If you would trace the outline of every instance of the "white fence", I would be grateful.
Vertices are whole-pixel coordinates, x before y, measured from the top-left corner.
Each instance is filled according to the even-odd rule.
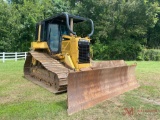
[[[0,61],[3,61],[3,63],[7,60],[15,60],[16,61],[20,59],[26,59],[27,53],[28,52],[0,52]]]

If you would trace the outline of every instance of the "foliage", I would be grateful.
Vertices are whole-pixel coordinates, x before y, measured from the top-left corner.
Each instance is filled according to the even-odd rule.
[[[109,59],[116,59],[114,60],[118,59],[133,60],[135,60],[139,53],[140,52],[141,52],[143,48],[142,47],[140,43],[139,42],[132,39],[127,38],[129,39],[118,40],[110,44],[108,48],[108,53],[110,57]]]
[[[108,48],[109,47],[104,44],[99,42],[101,41],[96,41],[92,48],[93,50],[93,55],[94,59],[101,59],[101,60],[109,58],[109,56],[106,51],[107,51]]]
[[[13,0],[10,5],[8,3],[1,1],[0,4],[0,14],[1,12],[0,21],[0,52],[5,51],[29,51],[31,41],[33,41],[35,37],[35,27],[36,23],[48,17],[52,16],[52,15],[60,12],[69,11],[68,2],[65,2],[65,3],[59,0],[55,1],[49,0],[44,0],[40,1],[36,0]]]
[[[6,51],[8,48],[10,51],[11,47],[11,41],[10,37],[12,37],[10,33],[8,32],[11,31],[10,28],[9,20],[8,20],[11,16],[10,10],[8,9],[10,9],[8,5],[6,4],[1,0],[0,3],[0,51]]]
[[[94,34],[91,39],[92,39],[91,43],[93,44],[93,53],[95,59],[125,59],[129,60],[132,59],[136,59],[144,46],[147,48],[160,48],[160,37],[159,33],[160,29],[160,2],[157,0],[117,0],[101,0],[97,1],[93,0],[69,0],[65,1],[59,0],[9,0],[6,3],[4,0],[0,0],[0,14],[1,12],[0,21],[0,52],[6,51],[29,51],[30,46],[30,42],[34,40],[35,36],[35,24],[40,21],[51,16],[62,12],[66,12],[90,18],[94,21],[95,26],[95,30]],[[83,37],[87,36],[90,32],[90,25],[87,23],[75,26],[76,31],[78,35]]]
[[[137,60],[141,60],[150,61],[160,61],[160,50],[156,49],[144,49],[141,53],[140,51],[138,58],[137,56]]]
[[[132,60],[137,58],[140,51],[141,53],[143,46],[149,46],[147,40],[152,41],[153,37],[151,40],[148,39],[148,31],[152,29],[155,29],[155,25],[156,25],[158,20],[157,15],[158,11],[157,13],[158,6],[157,2],[149,1],[130,0],[126,1],[122,0],[121,1],[113,0],[112,1],[108,0],[100,0],[99,2],[91,0],[83,1],[80,0],[72,7],[78,9],[78,13],[81,15],[92,18],[95,24],[95,32],[92,38],[93,47],[94,57],[96,59],[121,59]],[[83,34],[88,32],[88,26],[80,26],[84,29],[79,29]],[[155,42],[158,42],[158,38],[156,38]]]
[[[136,59],[139,54],[139,52],[141,52],[143,48],[139,42],[137,41],[132,40],[128,38],[129,39],[117,40],[115,41],[110,43],[109,45],[105,45],[99,42],[99,41],[95,43],[95,45],[93,47],[95,59],[106,59],[110,60],[115,59],[113,60],[120,59],[131,60]],[[102,54],[99,54],[100,53]]]

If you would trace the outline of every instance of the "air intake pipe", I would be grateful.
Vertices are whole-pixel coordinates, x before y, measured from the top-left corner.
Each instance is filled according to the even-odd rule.
[[[74,35],[76,35],[76,31],[75,33],[71,28],[69,24],[69,17],[67,13],[63,13],[63,14],[66,18],[66,23],[67,27],[71,34],[72,33]],[[91,24],[91,33],[87,35],[89,36],[87,37],[91,37],[93,35],[94,31],[94,24],[92,20],[90,19],[86,19],[87,22],[88,20]]]

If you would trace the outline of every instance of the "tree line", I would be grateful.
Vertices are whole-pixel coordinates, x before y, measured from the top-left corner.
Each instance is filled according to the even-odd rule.
[[[71,14],[77,15],[90,18],[94,21],[95,26],[95,30],[94,34],[91,38],[93,53],[95,59],[119,59],[134,60],[138,58],[144,49],[160,49],[160,2],[157,0],[98,0],[100,1],[92,0],[30,0],[0,0],[0,52],[7,51],[11,52],[18,51],[29,51],[31,41],[34,41],[35,37],[35,27],[36,23],[51,16],[55,15],[62,12],[67,12]],[[75,27],[77,32],[79,36],[85,36],[90,30],[88,25],[84,24]]]

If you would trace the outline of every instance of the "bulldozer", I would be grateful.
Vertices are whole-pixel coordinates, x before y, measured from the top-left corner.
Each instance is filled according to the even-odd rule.
[[[49,18],[41,21],[36,24],[36,30],[35,41],[31,43],[31,51],[27,53],[27,57],[24,66],[24,74],[25,78],[42,87],[56,94],[58,93],[62,93],[67,91],[67,96],[68,114],[70,115],[81,110],[89,108],[101,102],[124,93],[130,90],[136,89],[139,85],[137,81],[135,76],[135,72],[136,64],[131,65],[127,65],[123,60],[95,61],[91,60],[90,49],[90,45],[91,37],[94,32],[94,24],[91,19],[73,15],[66,13],[62,13]],[[76,35],[76,32],[73,31],[73,25],[88,21],[91,31],[86,37],[81,37]]]

